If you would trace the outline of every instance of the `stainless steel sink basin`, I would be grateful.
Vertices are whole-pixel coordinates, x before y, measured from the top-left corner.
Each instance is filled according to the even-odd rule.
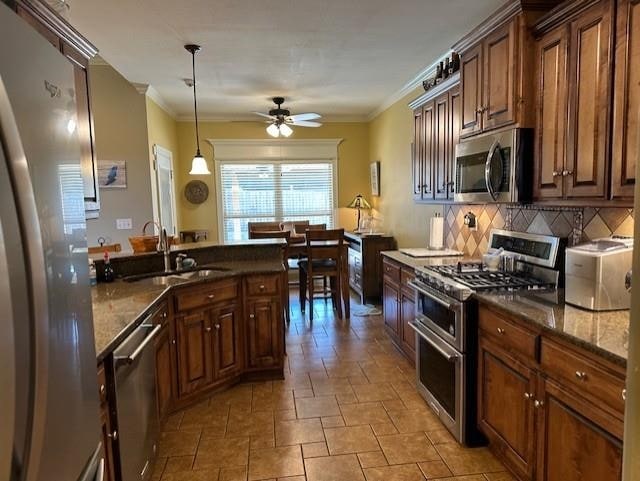
[[[193,270],[185,271],[179,271],[157,272],[135,275],[129,276],[122,278],[126,282],[134,282],[146,279],[152,279],[154,284],[163,285],[170,284],[170,278],[188,280],[202,278],[208,278],[213,276],[217,273],[230,271],[226,268],[210,267],[200,267]]]

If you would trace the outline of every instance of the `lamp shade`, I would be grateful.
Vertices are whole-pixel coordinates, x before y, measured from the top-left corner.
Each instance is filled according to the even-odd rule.
[[[267,133],[271,136],[275,138],[279,137],[280,133],[280,129],[278,127],[275,123],[271,123],[266,129]]]
[[[348,208],[357,209],[362,209],[366,210],[371,209],[371,205],[368,202],[362,195],[363,194],[358,194],[347,206]]]
[[[207,162],[206,162],[205,158],[200,155],[196,155],[192,161],[192,167],[189,173],[191,175],[210,175],[211,173],[208,168]]]
[[[283,123],[284,124],[280,125],[280,133],[285,137],[289,137],[293,132],[293,131],[288,125]]]

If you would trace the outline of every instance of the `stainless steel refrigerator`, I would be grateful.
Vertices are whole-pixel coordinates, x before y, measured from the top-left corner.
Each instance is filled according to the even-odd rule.
[[[62,55],[4,4],[0,2],[0,481],[55,481],[102,480],[104,464],[100,440],[96,363],[86,247],[79,143],[76,130],[76,110],[73,68]]]

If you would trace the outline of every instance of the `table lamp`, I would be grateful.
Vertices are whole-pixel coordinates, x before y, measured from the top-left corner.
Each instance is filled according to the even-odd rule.
[[[367,210],[371,209],[371,206],[361,194],[357,194],[355,198],[348,204],[347,208],[357,209],[357,226],[354,232],[360,232],[361,210],[363,209]]]

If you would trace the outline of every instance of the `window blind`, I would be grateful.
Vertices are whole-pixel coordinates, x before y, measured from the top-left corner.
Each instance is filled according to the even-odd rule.
[[[58,172],[62,213],[64,225],[64,232],[69,235],[73,234],[75,230],[85,230],[84,192],[81,168],[79,164],[63,164],[58,166]]]
[[[222,201],[222,223],[224,240],[240,240],[248,238],[248,222],[255,222],[309,220],[312,224],[323,223],[330,227],[334,225],[334,163],[326,161],[289,161],[241,162],[220,162],[220,189]]]

